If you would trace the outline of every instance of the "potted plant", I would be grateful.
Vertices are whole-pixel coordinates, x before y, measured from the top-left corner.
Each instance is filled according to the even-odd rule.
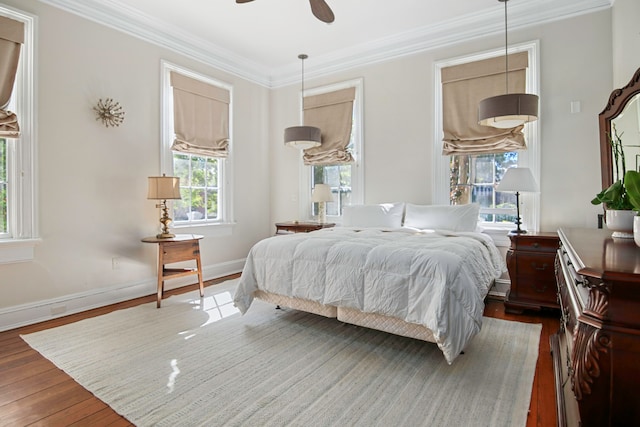
[[[633,211],[634,207],[629,198],[628,189],[626,180],[627,174],[625,162],[625,156],[621,136],[617,132],[614,124],[613,126],[613,136],[609,135],[609,140],[612,150],[614,170],[616,179],[612,185],[598,193],[591,203],[595,205],[603,204],[605,209],[605,220],[608,229],[614,231],[612,237],[629,238],[633,238],[632,234],[635,212]],[[619,172],[621,167],[622,173]]]
[[[640,213],[640,172],[633,170],[625,172],[625,189],[626,187],[627,198],[636,214],[633,219],[633,234],[635,243],[640,247],[640,216],[637,214]]]

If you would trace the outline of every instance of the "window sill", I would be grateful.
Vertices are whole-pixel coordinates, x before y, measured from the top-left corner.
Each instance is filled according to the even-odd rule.
[[[208,237],[215,237],[228,236],[232,235],[233,229],[237,223],[233,222],[226,222],[228,223],[200,224],[177,225],[171,228],[177,234],[199,234]]]
[[[30,239],[14,239],[0,240],[0,264],[7,264],[33,261],[34,257],[34,247],[42,242],[42,240],[38,238],[32,238]]]

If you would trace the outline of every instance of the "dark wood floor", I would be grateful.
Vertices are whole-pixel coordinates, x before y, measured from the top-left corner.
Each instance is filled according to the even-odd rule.
[[[106,313],[115,310],[155,301],[155,295],[133,300],[13,330],[0,333],[0,426],[132,426],[130,422],[123,418],[26,344],[19,335],[50,328]],[[542,331],[539,354],[533,387],[531,404],[527,427],[547,427],[556,425],[556,416],[553,374],[549,343],[549,336],[555,332],[559,326],[558,315],[554,313],[515,315],[506,314],[502,303],[498,301],[488,301],[485,311],[486,316],[503,319],[542,324]],[[197,289],[196,284],[166,293],[170,295]],[[207,282],[208,287],[237,276],[231,276]]]

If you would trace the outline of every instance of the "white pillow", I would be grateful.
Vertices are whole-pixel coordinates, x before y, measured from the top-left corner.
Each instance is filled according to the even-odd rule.
[[[461,232],[476,231],[480,207],[477,203],[462,205],[414,205],[407,202],[404,224],[404,226],[420,229],[440,229]]]
[[[369,227],[392,228],[400,228],[402,225],[402,219],[404,211],[404,203],[386,203],[375,205],[363,205],[345,206],[343,209],[343,226],[348,227]]]

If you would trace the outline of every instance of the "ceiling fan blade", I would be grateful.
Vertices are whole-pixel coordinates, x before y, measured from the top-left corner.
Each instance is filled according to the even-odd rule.
[[[236,3],[245,3],[253,1],[254,0],[236,0]]]
[[[315,17],[322,21],[326,23],[332,23],[335,18],[333,13],[331,9],[324,0],[309,0],[312,11]]]

